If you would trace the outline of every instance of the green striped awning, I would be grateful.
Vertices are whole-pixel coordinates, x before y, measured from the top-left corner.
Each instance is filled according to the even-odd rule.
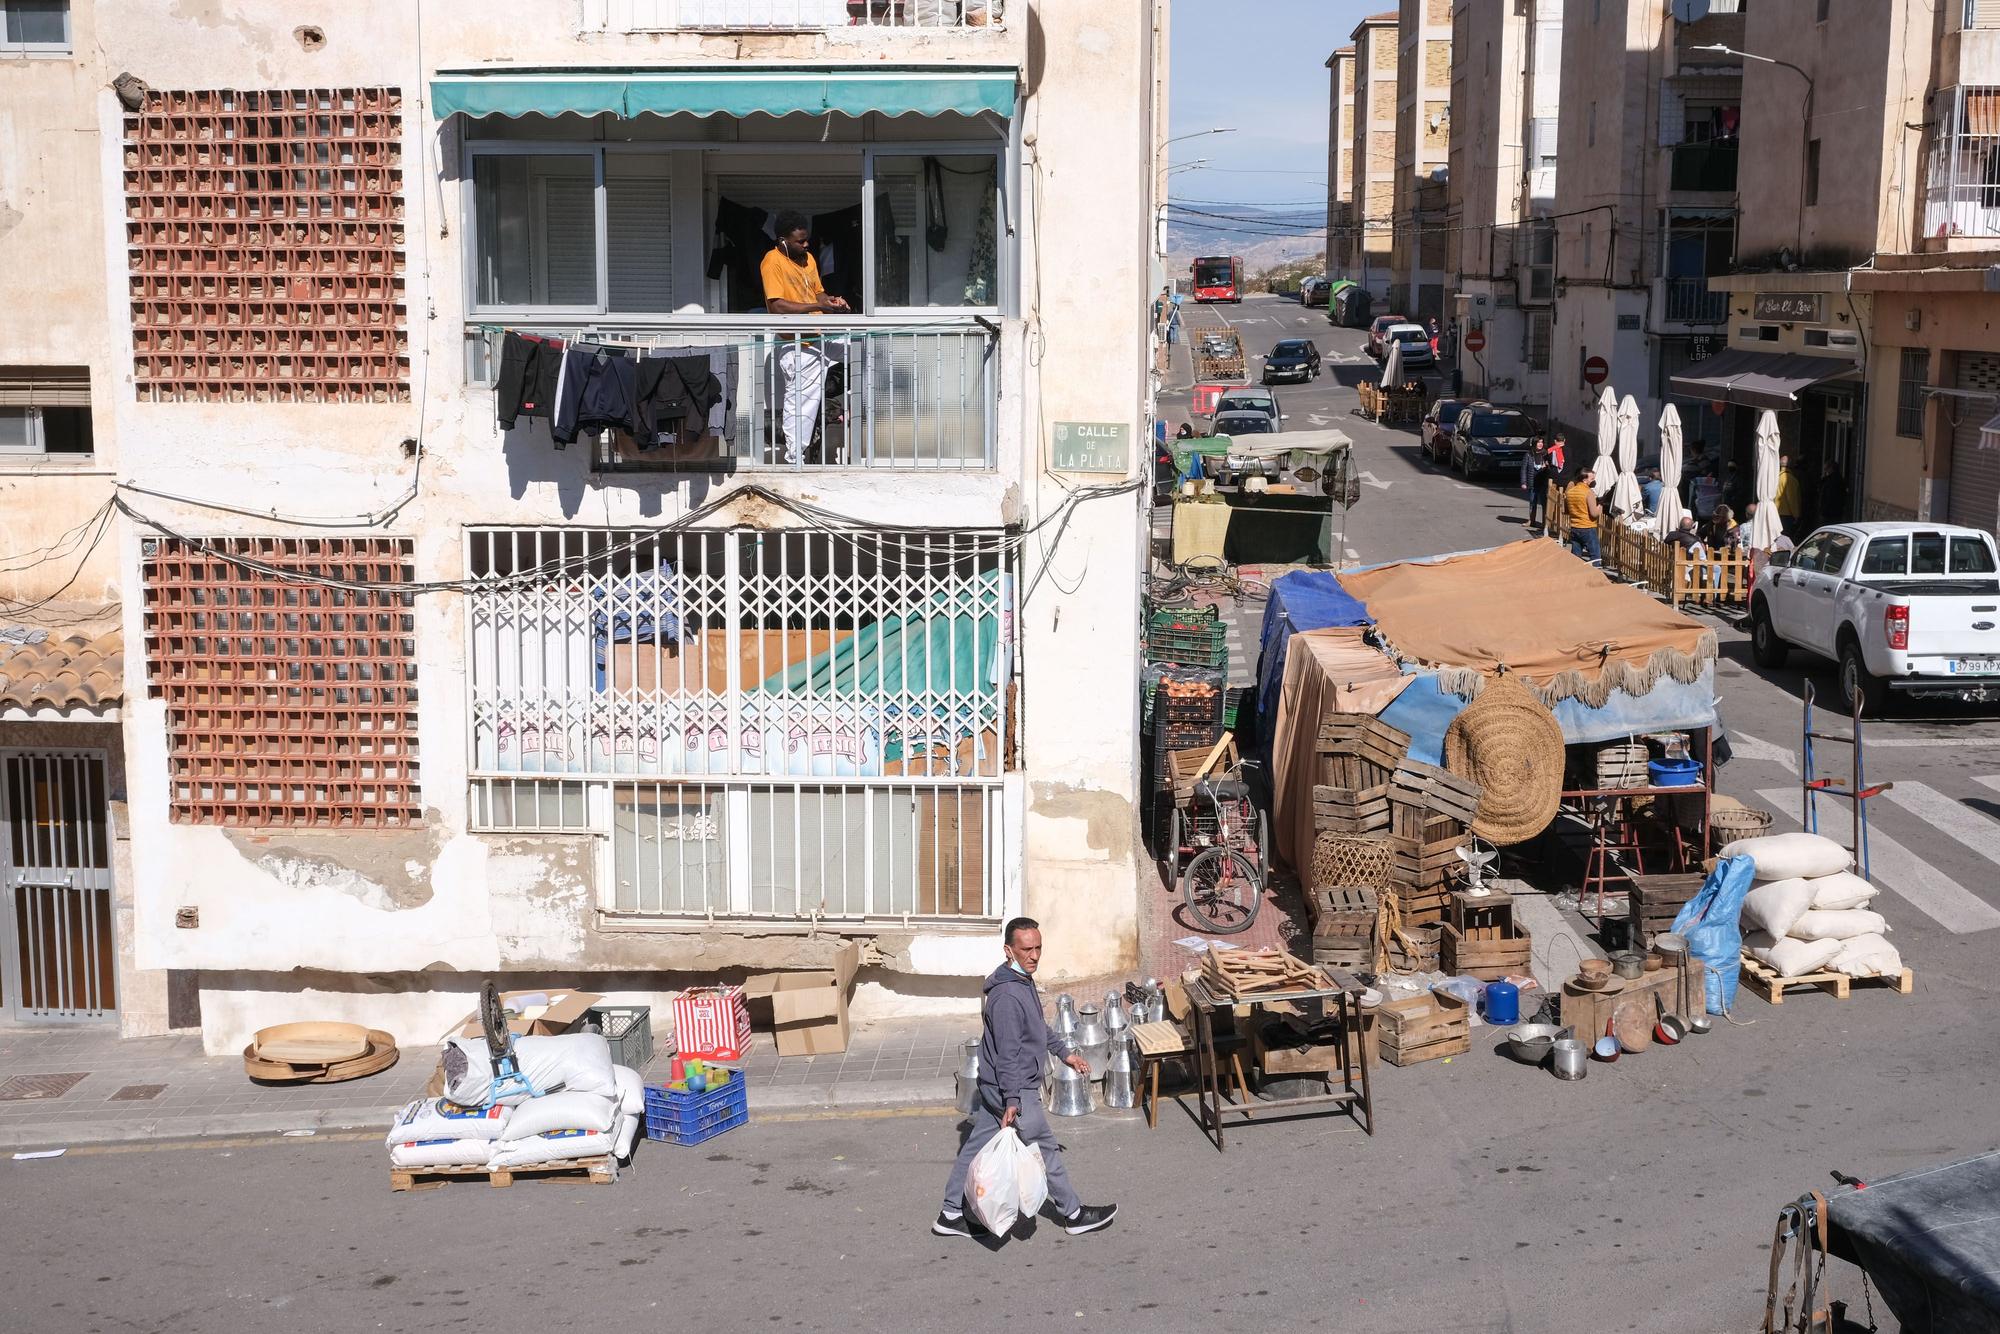
[[[1013,69],[895,69],[849,70],[793,69],[708,70],[683,71],[535,70],[440,72],[430,82],[433,115],[519,116],[678,114],[744,116],[752,114],[931,115],[993,113],[1010,118],[1015,107],[1016,75]]]

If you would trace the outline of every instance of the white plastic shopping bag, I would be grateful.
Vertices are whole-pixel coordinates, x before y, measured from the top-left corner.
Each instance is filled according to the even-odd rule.
[[[971,1168],[968,1206],[977,1220],[994,1236],[1005,1236],[1019,1219],[1036,1215],[1047,1198],[1046,1170],[1039,1151],[1025,1143],[1011,1126],[1001,1130],[975,1158]]]

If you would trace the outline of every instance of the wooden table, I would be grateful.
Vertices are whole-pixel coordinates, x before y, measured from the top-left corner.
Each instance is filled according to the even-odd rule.
[[[1195,1040],[1195,1066],[1198,1119],[1205,1133],[1212,1135],[1219,1152],[1226,1151],[1223,1118],[1229,1115],[1252,1117],[1265,1113],[1278,1113],[1280,1118],[1314,1114],[1311,1108],[1349,1112],[1371,1137],[1375,1129],[1368,1062],[1357,1060],[1349,1045],[1363,1040],[1358,1030],[1358,999],[1364,989],[1353,976],[1334,967],[1325,969],[1336,985],[1330,988],[1261,993],[1239,999],[1216,995],[1199,974],[1186,979],[1185,988]],[[1232,1102],[1225,1096],[1222,1067],[1215,1036],[1215,1013],[1241,1005],[1253,1007],[1281,1001],[1297,1005],[1322,1005],[1330,999],[1338,1003],[1341,1088],[1284,1100]]]

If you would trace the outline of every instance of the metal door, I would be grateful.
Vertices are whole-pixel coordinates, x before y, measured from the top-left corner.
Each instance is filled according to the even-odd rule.
[[[1966,392],[1966,396],[1945,396],[1940,406],[1951,429],[1951,465],[1946,502],[1948,522],[1983,529],[1992,534],[2000,523],[2000,451],[1981,448],[1983,425],[1992,418],[1996,393],[2000,393],[2000,356],[1968,352],[1956,353],[1955,387]]]
[[[27,1023],[102,1022],[116,1016],[115,951],[112,924],[112,878],[103,757],[95,752],[0,751],[0,804],[7,816],[4,932],[0,932],[0,994],[8,1018]]]

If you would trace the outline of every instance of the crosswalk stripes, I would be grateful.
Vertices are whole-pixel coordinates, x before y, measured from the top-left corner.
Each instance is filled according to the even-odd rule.
[[[2000,825],[1989,816],[1960,804],[1924,783],[1899,781],[1883,795],[1884,799],[1914,814],[1933,828],[1957,841],[1989,862],[2000,864]]]
[[[1901,897],[1949,931],[1964,934],[2000,927],[2000,912],[1870,823],[1869,837],[1870,879]],[[1757,796],[1789,822],[1797,824],[1800,793],[1798,788],[1758,789]],[[1823,829],[1829,819],[1842,822],[1847,818],[1844,802],[1837,814],[1821,808]]]

